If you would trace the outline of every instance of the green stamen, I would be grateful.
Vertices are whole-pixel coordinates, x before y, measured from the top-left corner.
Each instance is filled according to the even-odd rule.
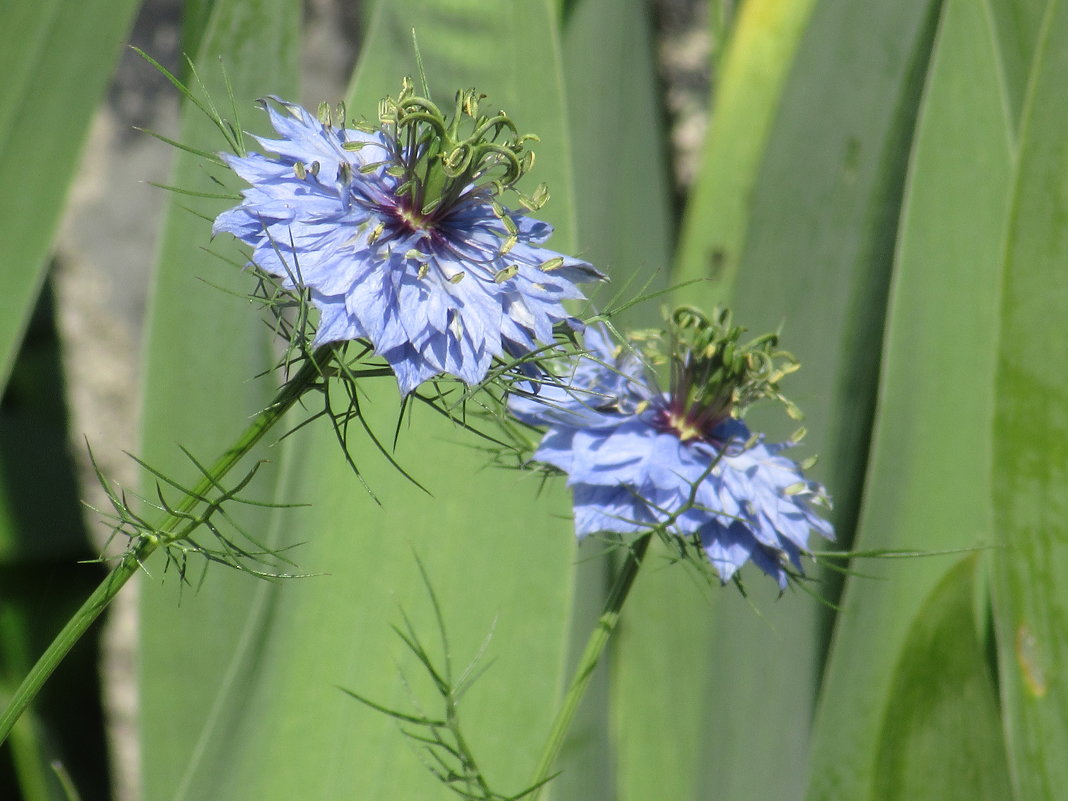
[[[533,154],[524,149],[527,142],[539,140],[533,135],[519,135],[515,126],[504,112],[487,115],[479,114],[479,103],[485,96],[473,89],[457,92],[453,114],[448,118],[431,100],[417,95],[411,80],[406,78],[397,98],[387,98],[379,105],[379,119],[384,133],[393,144],[396,174],[402,179],[395,193],[409,198],[405,222],[415,228],[429,228],[466,195],[477,194],[488,200],[506,190],[515,191],[515,185],[533,164]],[[521,198],[535,205],[545,201],[545,190],[540,186],[531,198]],[[512,222],[505,214],[501,221]]]

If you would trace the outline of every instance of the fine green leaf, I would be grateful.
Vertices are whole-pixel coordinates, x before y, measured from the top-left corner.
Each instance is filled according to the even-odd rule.
[[[1012,796],[1000,721],[997,693],[977,630],[974,609],[976,574],[982,561],[970,556],[946,573],[911,623],[890,688],[890,704],[881,733],[874,781],[879,801],[907,801],[963,799],[978,801],[1004,801]]]
[[[1068,662],[1064,625],[1068,609],[1068,488],[1066,469],[1068,462],[1068,356],[1061,345],[1063,321],[1068,315],[1068,152],[1063,134],[1068,118],[1064,87],[1068,86],[1068,6],[1063,2],[1050,2],[1039,37],[1021,127],[1018,171],[1004,261],[995,393],[993,501],[997,536],[995,609],[1006,733],[1018,798],[1064,798],[1068,779],[1068,689],[1064,667]]]
[[[274,377],[253,378],[273,364],[269,331],[258,308],[241,298],[253,290],[250,276],[236,267],[245,259],[226,236],[211,244],[209,220],[231,203],[173,194],[166,220],[151,296],[144,369],[143,441],[141,455],[147,464],[188,485],[198,474],[178,445],[205,463],[215,459],[273,393]],[[219,725],[217,708],[243,634],[250,628],[261,581],[214,566],[198,588],[204,564],[191,560],[189,586],[182,588],[173,570],[164,575],[164,561],[158,556],[146,565],[150,579],[143,584],[140,653],[142,738],[145,799],[165,799],[179,797],[190,772],[218,769],[200,743],[203,730]],[[299,4],[293,0],[221,0],[216,3],[195,63],[206,88],[192,87],[201,98],[206,92],[236,128],[266,133],[264,117],[253,101],[266,94],[292,95],[295,90],[300,19]],[[183,151],[177,156],[170,184],[194,191],[219,192],[215,177],[236,192],[241,183],[221,168],[208,167],[203,159]],[[207,151],[225,150],[226,142],[200,110],[186,101],[180,141]],[[270,502],[278,467],[268,464],[245,493],[253,499]],[[237,519],[254,534],[262,536],[268,517],[262,510],[236,509]],[[233,87],[237,108],[231,108],[223,71]],[[233,262],[206,252],[209,244]],[[146,478],[144,491],[156,491]]]
[[[0,199],[0,239],[4,244],[0,306],[0,389],[4,386],[45,275],[49,249],[92,114],[102,94],[138,4],[136,0],[89,0],[80,3],[57,0],[6,0],[0,7],[0,30],[4,31],[4,45],[0,49],[0,185],[5,188]]]
[[[860,549],[913,549],[923,552],[991,545],[993,536],[988,492],[991,466],[989,425],[994,403],[992,381],[997,324],[998,266],[1012,168],[1011,123],[1002,90],[993,29],[982,7],[967,0],[946,0],[909,166],[909,179],[896,246],[894,282],[889,309],[875,435],[856,547]],[[950,566],[942,556],[898,561],[859,560],[844,597],[814,733],[808,799],[883,799],[876,777],[881,733],[899,702],[894,693],[894,673],[900,662],[921,657],[908,654],[908,625]]]

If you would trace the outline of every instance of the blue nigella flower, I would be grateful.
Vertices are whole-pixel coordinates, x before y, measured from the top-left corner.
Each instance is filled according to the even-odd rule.
[[[509,408],[524,423],[549,427],[533,457],[566,473],[573,493],[575,530],[579,538],[599,532],[634,533],[663,524],[665,530],[699,544],[723,582],[750,560],[784,587],[791,572],[801,573],[800,555],[807,550],[811,530],[833,539],[833,527],[816,512],[817,507],[830,505],[822,485],[804,478],[798,464],[781,453],[794,443],[766,443],[731,412],[760,397],[779,397],[776,380],[790,370],[775,365],[774,336],[741,346],[725,312],[714,336],[678,337],[680,327],[716,328],[696,312],[681,310],[675,314],[676,337],[669,357],[672,375],[670,393],[661,392],[648,365],[652,360],[628,347],[614,345],[603,327],[588,328],[584,339],[588,352],[559,383],[546,385],[537,397],[513,395]]]
[[[250,185],[240,204],[217,217],[213,232],[228,232],[252,247],[252,263],[291,290],[304,290],[320,314],[313,345],[365,338],[392,367],[403,395],[433,376],[450,373],[470,385],[481,383],[496,359],[516,359],[551,341],[558,323],[578,324],[561,305],[564,300],[584,298],[574,283],[604,278],[590,264],[541,247],[553,230],[548,224],[503,207],[497,198],[510,189],[528,209],[538,209],[548,195],[542,185],[528,198],[515,190],[515,184],[533,163],[532,153],[522,151],[526,141],[503,114],[488,117],[478,114],[479,95],[471,91],[458,93],[455,116],[448,121],[431,101],[417,97],[407,80],[398,100],[386,99],[380,108],[380,126],[344,127],[344,111],[339,126],[277,98],[263,104],[280,139],[256,138],[269,155],[223,156],[227,164]]]

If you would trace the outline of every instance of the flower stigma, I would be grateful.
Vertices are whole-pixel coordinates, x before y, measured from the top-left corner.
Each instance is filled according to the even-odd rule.
[[[777,349],[778,335],[770,332],[743,344],[741,338],[746,329],[733,325],[730,309],[716,307],[710,317],[691,307],[680,307],[668,319],[668,353],[660,352],[659,338],[651,338],[643,353],[651,365],[669,364],[670,376],[668,393],[661,401],[653,418],[653,425],[660,431],[673,434],[684,443],[698,440],[723,448],[727,443],[717,430],[728,420],[739,417],[751,403],[765,397],[783,402],[790,416],[800,418],[797,408],[780,393],[779,381],[799,368],[792,354]]]

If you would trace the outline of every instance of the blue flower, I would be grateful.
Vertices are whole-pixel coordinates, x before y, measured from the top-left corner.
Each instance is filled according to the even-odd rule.
[[[767,444],[761,436],[753,436],[742,421],[731,416],[729,396],[694,390],[702,377],[701,360],[686,356],[673,362],[672,392],[661,393],[644,359],[630,348],[613,345],[603,327],[586,330],[585,341],[589,353],[558,384],[547,384],[537,398],[513,394],[509,408],[524,423],[549,427],[533,457],[566,473],[573,493],[575,530],[579,538],[599,532],[635,533],[657,526],[700,545],[723,582],[750,560],[785,587],[790,574],[802,572],[800,557],[806,551],[811,530],[833,539],[833,527],[814,510],[829,503],[822,485],[805,479],[798,464],[780,453],[794,443]]]
[[[256,138],[263,149],[274,155],[223,156],[227,164],[250,185],[240,204],[217,217],[213,233],[228,232],[252,247],[251,261],[290,290],[305,290],[320,315],[313,345],[363,338],[392,366],[403,395],[438,374],[452,374],[471,386],[484,380],[494,361],[516,359],[553,340],[555,325],[576,324],[561,302],[584,298],[574,283],[604,278],[589,264],[542,247],[552,226],[503,207],[496,197],[513,186],[533,161],[521,158],[526,136],[497,140],[515,130],[505,116],[478,116],[474,91],[458,94],[456,119],[447,121],[432,103],[417,97],[407,81],[398,101],[385,100],[377,129],[326,124],[299,106],[273,98],[264,104],[279,139]],[[528,208],[537,208],[547,195],[541,186],[531,198],[516,194]],[[465,140],[460,133],[461,120],[474,130]]]

